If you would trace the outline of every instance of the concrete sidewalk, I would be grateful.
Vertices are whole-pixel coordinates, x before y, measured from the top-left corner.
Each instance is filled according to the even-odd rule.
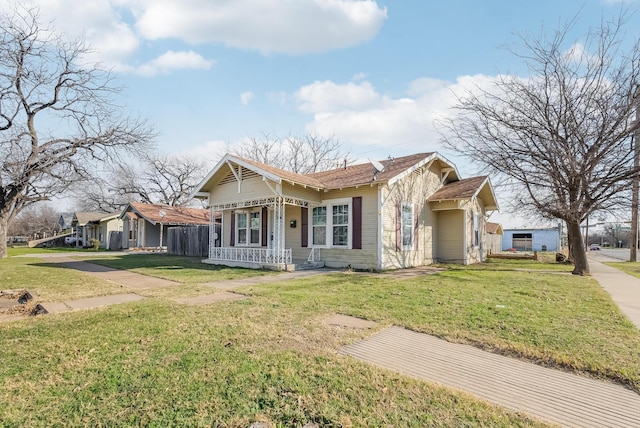
[[[620,270],[602,263],[605,261],[620,263],[622,261],[591,252],[589,254],[589,264],[592,277],[609,293],[612,299],[635,326],[640,330],[640,278],[628,274]]]
[[[523,411],[547,421],[565,426],[586,427],[640,427],[640,395],[621,386],[541,366],[481,350],[471,346],[451,343],[431,336],[396,327],[391,327],[369,338],[341,348],[340,353],[424,380],[434,382],[468,392],[491,402],[516,411]],[[603,255],[589,253],[589,260],[592,276],[610,295],[612,299],[633,324],[640,328],[640,279],[601,263],[605,261],[621,262]]]
[[[572,427],[640,427],[640,395],[622,386],[540,366],[478,349],[471,346],[452,343],[424,334],[397,327],[391,327],[369,338],[341,348],[340,352],[370,363],[420,379],[465,391],[493,403],[513,410],[526,412],[546,421]]]
[[[78,270],[119,284],[128,288],[142,290],[146,289],[180,285],[180,283],[164,279],[140,274],[124,270],[115,269],[88,262],[76,260],[72,258],[63,256],[49,258],[48,262],[60,264],[62,267]]]

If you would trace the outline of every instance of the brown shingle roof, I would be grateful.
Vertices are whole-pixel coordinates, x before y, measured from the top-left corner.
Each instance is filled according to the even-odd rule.
[[[179,225],[194,224],[208,225],[210,221],[210,215],[209,211],[205,209],[189,208],[175,206],[171,206],[159,204],[151,204],[135,202],[130,202],[129,207],[133,209],[135,213],[152,223],[158,223]],[[160,215],[160,211],[164,211],[165,215],[164,218]]]
[[[74,212],[74,219],[77,220],[77,225],[82,226],[92,222],[99,222],[110,217],[117,217],[119,213],[109,213],[87,212]]]
[[[371,163],[365,163],[363,164],[353,165],[342,168],[305,175],[311,177],[321,182],[325,188],[337,188],[368,184],[373,181],[375,169]],[[413,155],[396,158],[392,160],[386,160],[379,162],[384,166],[384,170],[375,174],[375,181],[382,182],[390,181],[389,180],[420,162],[434,153],[419,153]]]
[[[429,201],[467,199],[476,194],[487,178],[487,176],[479,176],[448,183],[429,197]]]
[[[375,169],[371,163],[366,163],[348,166],[326,171],[308,174],[297,174],[244,158],[236,157],[251,165],[282,178],[282,179],[296,183],[318,188],[337,188],[368,184],[373,181]],[[412,155],[379,162],[385,167],[383,171],[377,173],[375,177],[377,182],[385,182],[389,180],[420,162],[434,153],[419,153]]]
[[[488,222],[486,224],[486,233],[496,234],[501,227],[502,226],[498,223]]]

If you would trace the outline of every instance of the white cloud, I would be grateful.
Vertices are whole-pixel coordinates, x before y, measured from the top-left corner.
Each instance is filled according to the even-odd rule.
[[[364,146],[373,145],[382,147],[403,145],[414,150],[435,150],[440,137],[435,128],[435,121],[452,115],[451,107],[455,100],[455,93],[459,93],[463,90],[473,90],[476,86],[487,88],[495,81],[493,77],[481,75],[459,77],[456,82],[451,82],[427,78],[418,79],[412,82],[404,95],[395,97],[380,94],[370,82],[340,84],[328,81],[315,83],[300,88],[293,96],[301,111],[313,114],[313,120],[306,125],[309,130],[314,130],[323,135],[334,135],[342,141]]]
[[[136,27],[145,38],[152,40],[172,38],[181,39],[191,43],[219,43],[231,47],[260,51],[264,53],[279,53],[298,54],[325,51],[357,45],[372,39],[380,29],[387,16],[387,10],[378,6],[374,0],[238,0],[231,1],[185,0],[178,2],[171,0],[139,0]]]
[[[34,7],[38,9],[43,27],[50,22],[56,31],[72,39],[83,37],[86,43],[94,51],[84,59],[91,63],[100,62],[109,67],[116,66],[136,52],[140,45],[140,41],[131,26],[122,20],[118,9],[110,0],[96,0],[80,2],[76,0],[50,0],[46,1],[30,0],[23,0],[19,2],[25,9]],[[0,9],[13,10],[17,2],[9,0],[0,5]]]
[[[246,91],[248,92],[243,92],[240,96],[240,100],[243,106],[247,106],[251,101],[254,97],[254,93],[250,91]]]
[[[199,69],[204,70],[210,69],[215,62],[207,60],[200,55],[192,51],[168,51],[155,59],[147,63],[137,67],[123,67],[121,71],[128,71],[145,76],[153,76],[159,74],[167,74],[175,70]]]
[[[378,94],[369,82],[338,84],[331,81],[317,81],[299,89],[294,95],[294,99],[298,102],[302,111],[311,113],[335,110],[345,111],[346,110],[358,110],[378,104],[382,101],[382,96]]]

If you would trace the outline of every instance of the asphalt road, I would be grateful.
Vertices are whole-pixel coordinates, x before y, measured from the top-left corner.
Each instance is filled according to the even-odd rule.
[[[590,251],[590,253],[599,253],[606,256],[619,260],[624,261],[628,261],[630,256],[630,251],[628,248],[616,249],[608,249],[604,248],[598,251]]]

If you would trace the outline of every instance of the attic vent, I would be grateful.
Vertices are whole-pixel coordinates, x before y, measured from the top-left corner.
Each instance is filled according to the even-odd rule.
[[[222,184],[237,183],[237,181],[235,177],[232,172],[230,172],[218,183],[222,185]],[[247,169],[243,169],[242,174],[242,178],[243,180],[260,177],[259,176],[259,175],[253,171]]]

